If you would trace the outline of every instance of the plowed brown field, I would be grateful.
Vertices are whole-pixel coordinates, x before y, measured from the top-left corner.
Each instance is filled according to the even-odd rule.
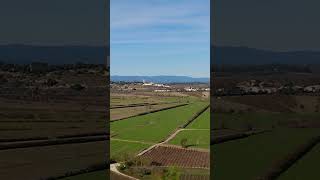
[[[174,166],[188,168],[209,168],[210,166],[210,153],[208,152],[204,152],[193,150],[172,147],[158,146],[141,156],[146,159],[151,160],[152,164],[156,165],[157,166]]]

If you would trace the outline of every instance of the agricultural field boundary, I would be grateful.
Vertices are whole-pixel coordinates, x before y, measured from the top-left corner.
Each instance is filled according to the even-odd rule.
[[[272,167],[263,175],[259,177],[256,178],[256,180],[271,180],[276,179],[283,173],[287,170],[293,165],[300,159],[309,152],[319,143],[320,143],[320,136],[318,136],[311,139],[306,143],[300,146],[292,152],[288,153],[287,156],[280,160],[276,161]]]
[[[204,108],[198,112],[188,121],[182,126],[181,127],[181,128],[185,128],[195,120],[209,108],[210,108],[210,104],[208,105]]]
[[[148,152],[154,148],[158,146],[164,145],[164,144],[168,142],[173,138],[181,131],[185,130],[180,127],[167,138],[163,141],[159,143],[153,145],[137,154],[136,157],[142,156],[144,154]],[[133,117],[144,115],[151,113],[162,111],[175,108],[185,106],[190,104],[180,104],[182,105],[172,106],[174,107],[164,108],[159,110],[151,111],[146,113],[142,113],[138,115],[132,116]],[[211,106],[209,105],[197,113],[186,123],[181,127],[185,127],[188,125],[204,112]],[[114,163],[116,164],[110,164],[110,170],[115,173],[119,174],[125,177],[131,178],[132,179],[136,179],[122,173],[117,170],[117,166],[119,166],[119,163]],[[125,118],[121,119],[112,121],[109,122],[119,121],[120,120],[127,119],[129,118]],[[141,143],[140,141],[139,143]]]
[[[11,143],[15,142],[30,141],[36,141],[45,140],[49,140],[53,138],[60,139],[74,138],[98,136],[109,136],[109,134],[105,132],[94,132],[90,133],[84,133],[78,134],[62,135],[54,137],[50,137],[42,136],[37,137],[19,138],[0,138],[0,143]]]
[[[198,112],[186,123],[174,131],[171,135],[161,142],[158,143],[150,147],[145,150],[144,150],[137,155],[138,157],[141,156],[154,148],[158,146],[160,146],[167,143],[171,140],[180,132],[184,130],[184,127],[188,126],[191,122],[192,122],[203,113],[211,106],[209,105],[207,105],[207,106]]]
[[[242,133],[236,133],[228,135],[219,136],[215,138],[212,139],[210,144],[213,145],[235,140],[246,138],[251,136],[265,133],[273,131],[271,130],[259,130],[257,131],[250,131]]]
[[[154,113],[167,110],[176,108],[188,105],[190,104],[180,104],[178,105],[177,105],[169,107],[164,108],[151,111],[141,113],[128,117],[117,119],[110,121],[110,123],[118,121],[124,120],[135,117],[146,115],[152,113]]]
[[[139,141],[129,140],[123,139],[111,138],[111,140],[120,141],[125,142],[138,143],[143,144],[152,145],[155,143],[149,142]]]
[[[171,104],[175,104],[180,102],[165,102],[163,103],[143,103],[135,104],[123,105],[119,105],[110,107],[110,109],[118,109],[123,108],[136,107],[145,106],[152,105],[156,105]]]
[[[105,141],[109,139],[109,137],[105,136],[95,136],[93,137],[83,137],[79,138],[61,139],[43,140],[35,141],[17,142],[10,143],[6,143],[0,144],[0,150],[16,149],[21,148],[38,147],[45,146],[49,146],[67,144],[75,144],[92,142]]]
[[[72,170],[65,172],[66,173],[60,175],[47,177],[41,178],[43,180],[57,180],[70,177],[79,175],[93,172],[105,170],[107,176],[107,163],[101,163],[97,164],[94,164],[83,169],[76,170]]]
[[[191,147],[185,148],[181,147],[181,146],[170,144],[163,144],[159,146],[166,147],[171,147],[179,149],[188,150],[190,150],[202,152],[208,152],[209,154],[210,150],[209,149],[197,148],[191,148],[193,147],[189,148]]]
[[[192,148],[180,148],[182,147],[177,148],[176,146],[172,146],[168,145],[170,146],[158,146],[154,149],[144,154],[142,158],[152,159],[157,167],[169,167],[173,165],[167,161],[174,160],[174,161],[179,164],[175,164],[175,166],[183,168],[202,169],[210,169],[210,160],[208,157],[207,161],[200,160],[192,161],[193,163],[186,166],[185,161],[184,162],[182,161],[181,163],[181,157],[189,162],[190,158],[196,156],[205,156],[209,157],[210,153],[207,151],[200,151],[196,149]],[[184,154],[183,156],[179,155],[178,156],[170,157],[171,154],[172,156],[172,151],[179,154]],[[169,160],[167,156],[167,154],[169,156]],[[187,152],[188,155],[185,157]],[[160,157],[160,155],[165,158]]]

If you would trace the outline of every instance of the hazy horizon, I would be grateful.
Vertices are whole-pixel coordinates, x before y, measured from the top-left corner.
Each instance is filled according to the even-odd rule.
[[[169,76],[178,77],[183,77],[198,78],[210,78],[210,76],[199,76],[183,75],[162,75],[164,74],[156,75],[123,75],[115,74],[111,74],[111,76],[126,76],[131,77],[135,76],[140,77],[157,77],[161,76],[164,77],[168,76],[169,78]]]

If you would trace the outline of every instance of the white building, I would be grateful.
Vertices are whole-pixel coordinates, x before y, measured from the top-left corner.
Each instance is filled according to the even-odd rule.
[[[197,89],[190,87],[188,88],[184,88],[185,91],[192,92],[196,92],[197,90]]]
[[[320,85],[314,85],[312,86],[308,86],[304,88],[304,91],[307,92],[319,92],[320,90]]]

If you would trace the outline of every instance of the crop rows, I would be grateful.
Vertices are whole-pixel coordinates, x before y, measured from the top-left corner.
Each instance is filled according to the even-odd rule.
[[[210,166],[210,153],[208,152],[204,152],[179,148],[171,147],[159,146],[154,148],[150,151],[146,153],[142,156],[142,158],[151,160],[153,165],[160,166],[173,166],[182,167],[189,168],[187,167],[196,168],[209,168]]]

